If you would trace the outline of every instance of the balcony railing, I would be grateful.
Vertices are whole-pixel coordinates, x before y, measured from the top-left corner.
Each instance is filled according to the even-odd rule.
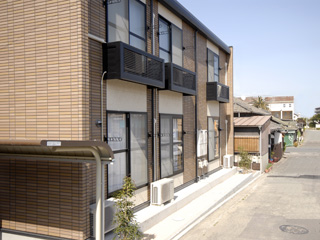
[[[229,103],[229,87],[225,85],[218,82],[207,82],[207,101],[213,100],[218,101],[224,103]]]
[[[171,63],[166,63],[165,66],[166,89],[182,93],[186,95],[196,95],[196,73],[193,72],[183,68],[175,64]]]
[[[164,68],[164,60],[140,50],[122,42],[103,43],[103,68],[105,72],[107,70],[106,79],[119,79],[133,82],[155,87],[163,88],[165,87]]]

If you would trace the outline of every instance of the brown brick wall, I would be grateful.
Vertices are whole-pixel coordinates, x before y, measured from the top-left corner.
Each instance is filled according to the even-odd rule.
[[[197,84],[198,90],[198,129],[207,129],[207,112],[206,93],[207,71],[207,47],[206,38],[204,38],[201,34],[197,33],[197,66],[198,86]]]
[[[77,239],[83,240],[89,237],[89,229],[87,226],[89,223],[89,214],[86,207],[87,203],[85,198],[82,197],[86,195],[84,180],[83,176],[87,171],[84,164],[50,161],[0,159],[0,227],[15,230],[48,235],[57,237]]]
[[[184,97],[183,98],[183,129],[186,133],[184,136],[184,183],[188,182],[196,178],[195,161],[196,160],[195,145],[195,97],[191,96],[186,96]]]
[[[228,66],[228,76],[229,96],[229,102],[227,105],[227,109],[228,129],[228,154],[234,154],[234,130],[233,123],[234,119],[233,102],[234,97],[233,94],[234,90],[233,89],[233,49],[234,48],[230,47],[230,54],[227,58]]]
[[[227,150],[229,154],[233,154],[233,142],[234,144],[233,135],[233,124],[232,126],[233,118],[233,90],[232,61],[230,61],[230,56],[225,53],[224,51],[220,50],[219,57],[219,65],[222,69],[219,76],[219,81],[224,84],[226,84],[225,79],[225,71],[228,71],[228,80],[227,84],[229,87],[229,103],[219,103],[220,113],[220,126],[223,130],[220,133],[220,145],[221,149],[220,156],[221,163],[223,163],[223,156],[227,154]],[[225,62],[229,63],[228,64],[228,69],[225,69]],[[226,149],[226,137],[228,138],[227,143],[228,149]],[[228,120],[228,125],[226,128],[226,124],[225,120]],[[226,130],[229,132],[226,134]]]
[[[83,103],[87,102],[86,86],[87,82],[87,67],[83,59],[87,57],[86,50],[83,46],[87,40],[85,23],[87,19],[86,12],[86,1],[67,1],[63,0],[55,1],[41,1],[25,0],[20,2],[12,1],[0,1],[0,8],[0,90],[0,139],[71,139],[76,140],[88,138],[88,132],[85,126],[88,116],[88,111]]]
[[[195,33],[194,29],[184,22],[183,22],[182,26],[183,34],[183,48],[184,46],[183,55],[183,67],[191,71],[195,72],[195,45],[194,41],[195,37]]]

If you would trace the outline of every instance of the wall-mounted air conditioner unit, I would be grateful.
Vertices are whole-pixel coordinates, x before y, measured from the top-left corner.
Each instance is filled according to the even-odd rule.
[[[224,155],[223,160],[223,167],[226,168],[232,168],[234,165],[234,156],[232,155]]]
[[[107,233],[113,230],[117,226],[113,223],[116,210],[115,199],[111,198],[106,200],[105,201],[105,233]],[[91,206],[90,204],[90,213],[91,231],[91,235],[94,237],[96,237],[95,229],[96,221],[96,214],[95,216],[96,210],[96,204],[92,204]]]
[[[152,205],[162,205],[166,202],[172,200],[174,197],[174,184],[173,179],[172,179],[165,178],[152,183],[151,184],[151,194],[150,201]]]

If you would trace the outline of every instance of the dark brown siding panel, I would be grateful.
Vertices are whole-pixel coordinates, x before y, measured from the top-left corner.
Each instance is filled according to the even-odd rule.
[[[85,228],[89,225],[85,220],[90,219],[83,214],[88,210],[88,205],[82,197],[85,192],[83,191],[82,170],[84,164],[47,161],[0,159],[0,199],[1,203],[0,208],[0,226],[3,228],[58,237],[77,239],[82,240],[89,237],[88,232]]]

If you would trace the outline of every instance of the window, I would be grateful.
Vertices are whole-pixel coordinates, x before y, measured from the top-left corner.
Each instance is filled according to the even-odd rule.
[[[170,115],[160,115],[160,144],[161,174],[161,178],[167,177],[178,173],[183,171],[183,145],[182,116]]]
[[[207,53],[207,58],[208,78],[208,82],[219,82],[219,56],[210,50],[208,48]]]
[[[289,104],[289,107],[291,107],[291,104]]]
[[[219,159],[219,119],[217,118],[212,117],[208,117],[208,157],[209,161],[212,161],[216,159]]]
[[[161,59],[162,57],[165,61],[166,62],[171,62],[171,33],[169,25],[169,23],[159,18],[159,54]]]
[[[286,104],[283,104],[283,107],[286,107]]]
[[[146,50],[146,6],[141,1],[137,0],[123,0],[118,3],[108,5],[108,42],[121,41],[127,43],[131,45],[144,51]]]
[[[184,65],[183,64],[183,53],[182,30],[176,26],[161,18],[159,18],[159,46],[160,58],[162,58],[167,62],[171,62],[180,66]]]
[[[115,161],[113,164],[108,166],[108,193],[114,192],[122,188],[124,177],[130,174],[132,179],[138,187],[147,184],[148,180],[147,173],[147,115],[144,113],[120,113],[116,112],[107,114],[108,127],[107,140],[114,153]]]

